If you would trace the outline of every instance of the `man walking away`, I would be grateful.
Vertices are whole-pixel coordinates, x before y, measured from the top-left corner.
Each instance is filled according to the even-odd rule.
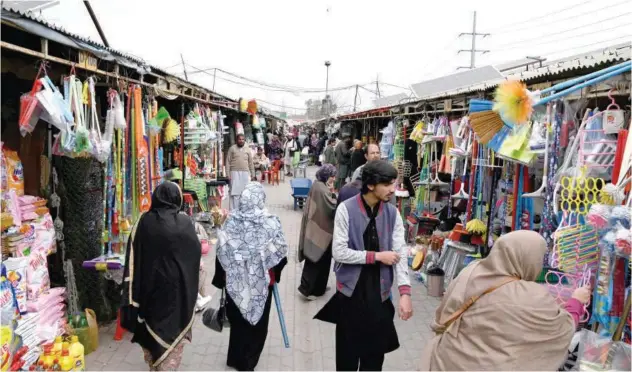
[[[386,161],[379,160],[366,163],[363,172],[361,194],[349,199],[338,206],[335,217],[332,252],[336,265],[337,292],[314,318],[336,324],[336,370],[341,371],[381,371],[385,354],[395,350],[400,346],[394,323],[395,308],[391,300],[391,287],[396,280],[399,291],[398,313],[402,320],[408,320],[412,315],[410,280],[408,275],[403,221],[396,208],[388,202],[395,191],[397,170]]]
[[[236,144],[229,148],[226,161],[226,172],[230,181],[230,194],[229,207],[232,211],[233,208],[238,208],[239,199],[242,192],[251,179],[255,180],[255,175],[253,159],[250,149],[245,146],[245,136],[242,134],[238,134],[236,138]]]
[[[325,159],[324,164],[330,164],[335,166],[336,164],[335,149],[334,147],[335,143],[335,139],[331,138],[333,139],[329,139],[326,149],[324,151]]]
[[[335,155],[337,163],[337,177],[335,183],[335,189],[337,190],[345,184],[348,176],[350,163],[350,147],[351,149],[350,142],[351,140],[349,136],[345,136],[343,140],[338,143],[335,148]]]

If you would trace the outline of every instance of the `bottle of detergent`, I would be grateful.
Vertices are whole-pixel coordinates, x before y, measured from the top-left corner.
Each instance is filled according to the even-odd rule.
[[[70,350],[70,355],[73,359],[74,363],[74,371],[85,371],[85,358],[84,347],[79,341],[77,336],[72,336],[71,339]]]
[[[61,370],[64,371],[72,371],[74,366],[74,363],[72,357],[71,358],[68,350],[64,350],[63,349],[62,354],[60,361]]]
[[[61,356],[63,340],[61,336],[57,336],[54,341],[52,353],[52,355],[58,358]]]

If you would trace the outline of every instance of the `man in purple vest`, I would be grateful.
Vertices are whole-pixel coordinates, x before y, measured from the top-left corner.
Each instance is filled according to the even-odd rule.
[[[400,346],[394,323],[395,308],[391,300],[391,287],[396,280],[399,291],[398,313],[401,319],[408,320],[412,315],[411,288],[408,274],[403,222],[396,208],[389,201],[394,193],[397,171],[390,163],[380,160],[367,163],[363,168],[361,193],[345,201],[338,206],[335,218],[332,250],[335,266],[337,291],[332,298],[314,318],[336,324],[336,369],[340,371],[378,371],[382,369],[385,354],[395,350]]]

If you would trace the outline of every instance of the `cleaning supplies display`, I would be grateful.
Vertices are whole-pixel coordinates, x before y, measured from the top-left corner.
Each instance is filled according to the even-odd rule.
[[[73,367],[73,371],[86,371],[85,364],[85,360],[84,347],[79,341],[77,336],[71,336],[71,342],[69,351],[74,363]]]

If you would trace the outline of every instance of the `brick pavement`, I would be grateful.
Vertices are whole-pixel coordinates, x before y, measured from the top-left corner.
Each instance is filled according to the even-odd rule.
[[[290,247],[289,262],[284,271],[279,287],[291,348],[285,349],[275,306],[272,310],[268,337],[257,370],[335,370],[335,326],[311,319],[330,297],[331,293],[316,301],[306,302],[297,292],[302,266],[296,262],[296,249],[300,232],[301,210],[293,211],[289,178],[279,186],[266,186],[269,211],[279,216]],[[439,301],[435,298],[427,296],[425,286],[413,279],[413,302],[414,316],[407,322],[395,319],[401,347],[386,356],[384,370],[416,370],[425,343],[431,336],[429,326]],[[114,324],[101,328],[99,349],[86,357],[87,370],[124,371],[147,370],[140,347],[129,342],[129,334],[120,342],[113,341]],[[233,370],[225,365],[229,334],[227,330],[220,334],[205,328],[198,316],[194,327],[192,344],[185,346],[181,370]],[[207,292],[214,297],[210,304],[217,303],[216,289],[210,285],[214,267],[214,256],[211,252],[205,259]],[[333,273],[330,277],[330,286],[335,289]],[[316,167],[309,170],[310,176],[314,174]],[[395,305],[398,296],[394,293]]]

